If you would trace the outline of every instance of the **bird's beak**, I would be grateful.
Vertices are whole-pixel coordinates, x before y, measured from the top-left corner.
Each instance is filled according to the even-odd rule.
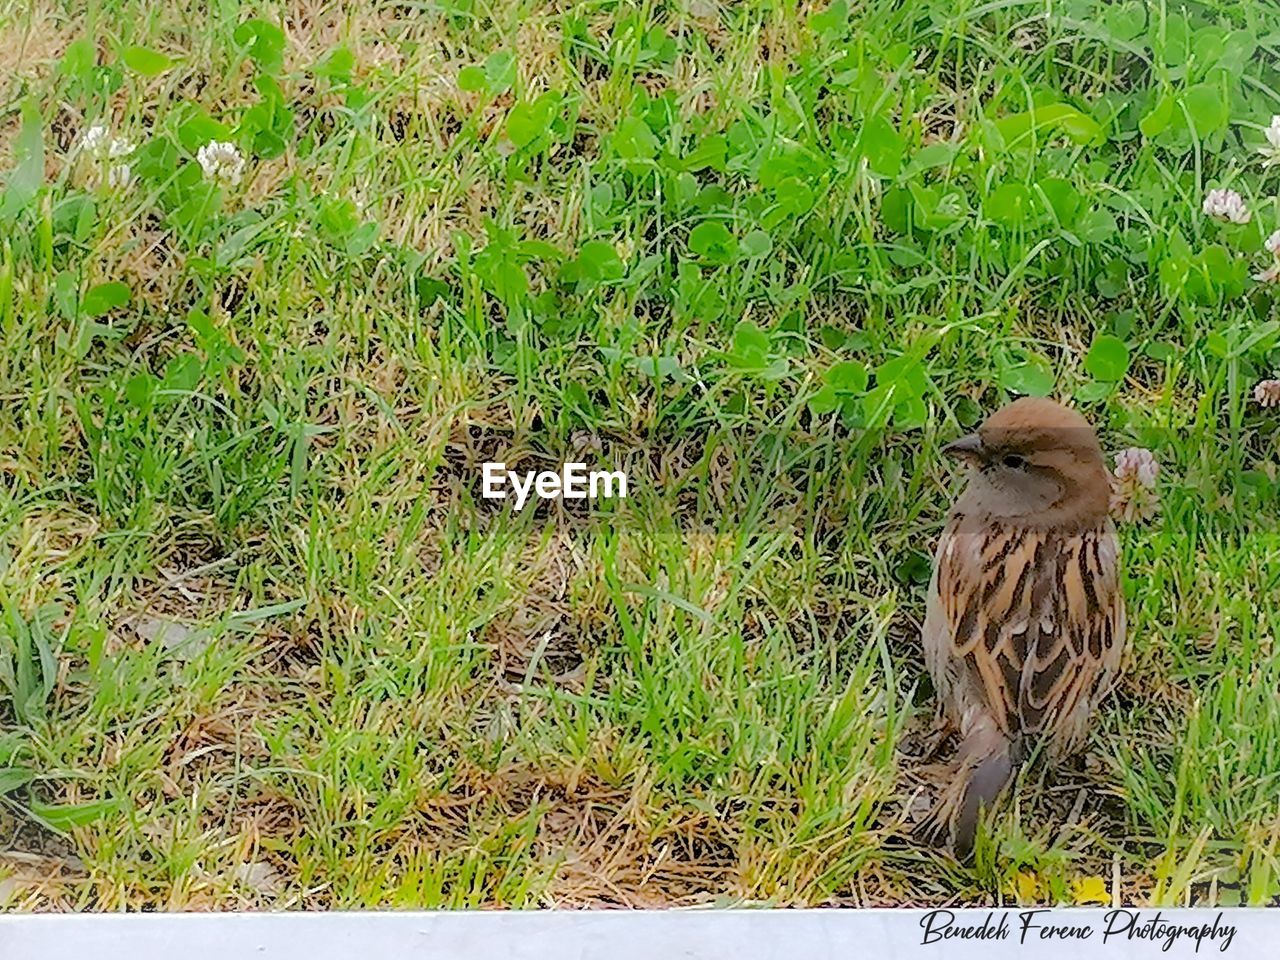
[[[968,460],[975,459],[981,455],[984,449],[981,437],[977,433],[964,436],[944,446],[941,452],[948,456]]]

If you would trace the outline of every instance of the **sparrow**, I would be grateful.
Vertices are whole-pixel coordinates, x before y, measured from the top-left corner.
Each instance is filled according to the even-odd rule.
[[[1125,609],[1119,578],[1119,543],[1109,514],[1110,480],[1096,432],[1082,415],[1046,398],[1022,398],[996,411],[972,434],[949,443],[942,451],[969,466],[968,485],[951,510],[936,552],[922,635],[926,663],[947,720],[959,731],[960,743],[947,789],[932,816],[934,826],[952,830],[954,850],[963,858],[971,851],[980,809],[993,801],[1035,746],[1053,763],[1082,747],[1093,712],[1118,677],[1126,639]]]

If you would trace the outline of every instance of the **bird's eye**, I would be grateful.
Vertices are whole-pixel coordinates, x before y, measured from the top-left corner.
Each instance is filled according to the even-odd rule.
[[[1013,469],[1023,469],[1026,465],[1026,460],[1022,456],[1014,454],[1007,454],[1002,459],[1003,465],[1008,468]]]

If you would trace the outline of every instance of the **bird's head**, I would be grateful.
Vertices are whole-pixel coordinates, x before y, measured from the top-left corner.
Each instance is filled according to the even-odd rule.
[[[1107,515],[1111,485],[1095,430],[1082,415],[1049,399],[1024,397],[995,411],[975,432],[943,447],[943,452],[965,462],[972,468],[968,487],[956,509],[966,515],[983,516],[1028,526],[1079,529],[1097,524]]]

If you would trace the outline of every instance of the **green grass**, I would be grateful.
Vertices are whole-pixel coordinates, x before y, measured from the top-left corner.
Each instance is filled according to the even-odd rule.
[[[1280,108],[1280,9],[1250,0],[793,3],[644,2],[164,5],[100,0],[0,7],[0,724],[0,900],[15,909],[766,904],[902,905],[1081,900],[1097,881],[1124,903],[1269,903],[1280,894],[1280,418],[1250,399],[1256,381],[1280,375],[1276,287],[1250,278],[1268,264],[1280,168],[1263,166],[1264,129]],[[1160,518],[1123,527],[1133,656],[1079,764],[1027,771],[988,825],[971,866],[914,838],[911,825],[937,784],[922,747],[933,715],[917,640],[932,544],[957,483],[936,450],[1012,393],[1070,397],[1100,426],[1106,448],[1150,447],[1162,465]],[[553,462],[593,438],[634,472],[636,496],[593,517],[499,513],[478,499],[478,462],[505,448],[512,462]],[[195,157],[208,140],[231,141],[246,158],[240,184],[210,182]],[[1243,193],[1252,222],[1221,224],[1200,212],[1205,191],[1220,185]],[[115,161],[76,148],[95,121],[137,146]],[[114,163],[130,163],[131,188],[105,182]]]

